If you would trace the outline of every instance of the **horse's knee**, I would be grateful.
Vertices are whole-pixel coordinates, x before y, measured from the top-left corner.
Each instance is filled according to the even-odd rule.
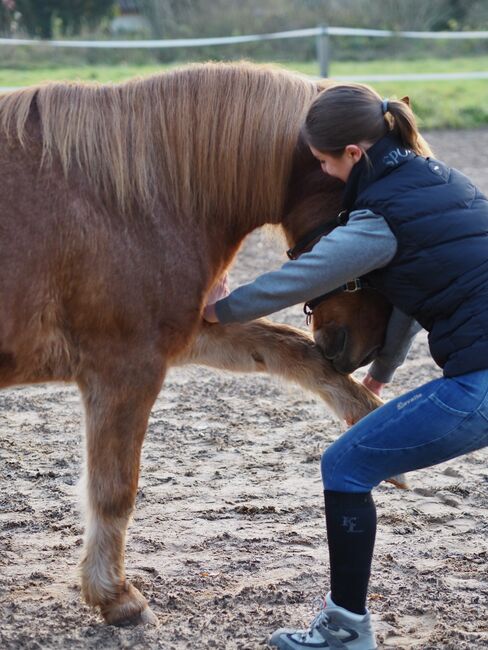
[[[136,495],[139,470],[139,458],[126,459],[110,458],[111,465],[107,468],[106,458],[102,458],[100,463],[89,458],[85,469],[84,492],[85,505],[91,516],[112,523],[118,520],[127,521],[131,516],[134,506]]]

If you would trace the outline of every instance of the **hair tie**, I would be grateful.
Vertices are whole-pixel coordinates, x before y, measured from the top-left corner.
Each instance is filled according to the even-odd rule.
[[[389,110],[389,100],[386,98],[385,97],[382,101],[381,106],[382,114],[385,115]]]

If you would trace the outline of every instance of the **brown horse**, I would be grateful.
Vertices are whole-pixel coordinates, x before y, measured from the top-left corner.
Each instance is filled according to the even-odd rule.
[[[149,415],[169,365],[196,361],[233,369],[278,372],[321,394],[339,414],[359,418],[378,404],[377,400],[349,377],[338,374],[306,333],[264,321],[226,328],[202,325],[201,312],[207,292],[232,261],[244,236],[263,223],[283,224],[291,243],[317,222],[335,217],[340,189],[337,183],[323,176],[298,140],[304,113],[319,88],[316,83],[282,71],[248,65],[201,65],[118,85],[54,84],[8,93],[0,97],[0,387],[46,381],[75,381],[81,392],[86,413],[86,455],[87,519],[81,572],[83,593],[88,603],[99,607],[106,621],[155,620],[144,597],[125,579],[124,554],[126,530],[136,495],[141,448]],[[383,338],[384,322],[370,329],[375,341],[353,338],[349,315],[337,296],[334,321],[326,321],[330,338],[333,328],[350,328],[350,344],[341,350],[342,365],[357,366]]]

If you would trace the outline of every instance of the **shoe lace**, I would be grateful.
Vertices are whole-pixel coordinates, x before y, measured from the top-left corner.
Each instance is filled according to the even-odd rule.
[[[315,629],[320,623],[325,623],[327,626],[330,620],[325,611],[324,599],[320,596],[316,596],[312,602],[312,611],[315,615],[309,626],[308,630],[303,634],[301,636],[302,641],[305,641],[307,637],[311,638]]]
[[[325,601],[324,597],[320,596],[315,596],[312,601],[311,607],[313,613],[318,613],[322,612],[325,608]]]

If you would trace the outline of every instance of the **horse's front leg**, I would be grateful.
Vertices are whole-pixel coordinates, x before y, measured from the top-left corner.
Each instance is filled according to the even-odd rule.
[[[179,358],[178,363],[199,363],[223,369],[244,372],[266,372],[277,375],[296,383],[320,396],[339,418],[356,421],[381,405],[382,401],[351,377],[339,374],[325,357],[308,333],[294,327],[274,323],[266,319],[261,319],[244,324],[234,324],[223,326],[216,324],[204,324],[185,357]]]
[[[106,347],[89,371],[85,370],[78,379],[86,412],[86,506],[87,514],[84,549],[81,567],[82,592],[88,604],[99,607],[107,623],[116,624],[129,621],[157,623],[157,619],[151,611],[145,597],[125,579],[124,556],[126,530],[135,500],[138,481],[141,449],[150,411],[160,389],[164,373],[164,364],[156,354],[138,352],[137,359],[125,349],[110,353]]]
[[[246,324],[218,325],[203,324],[201,329],[191,348],[184,357],[179,358],[178,363],[198,363],[222,369],[244,372],[266,372],[277,375],[319,395],[335,413],[340,418],[355,422],[383,404],[381,400],[350,376],[339,374],[325,357],[308,333],[290,326],[274,323],[264,318]],[[405,488],[407,484],[404,475],[398,475],[387,480],[398,487]]]

